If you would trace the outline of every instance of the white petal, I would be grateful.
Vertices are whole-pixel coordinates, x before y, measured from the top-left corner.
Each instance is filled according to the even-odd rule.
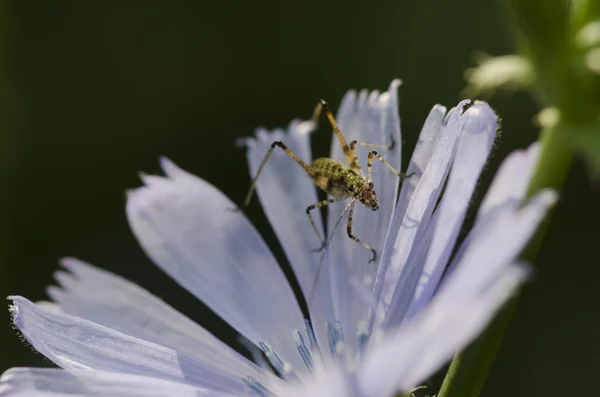
[[[256,191],[265,213],[277,235],[297,277],[305,296],[309,295],[314,284],[317,262],[311,250],[319,247],[320,243],[311,226],[305,211],[308,206],[318,201],[315,185],[300,165],[276,147],[261,175],[257,182]],[[250,177],[254,178],[260,165],[272,143],[277,140],[281,140],[301,159],[309,165],[312,158],[311,154],[309,134],[313,127],[311,122],[302,123],[295,121],[289,125],[287,132],[280,130],[268,131],[259,129],[256,138],[246,138],[248,150],[247,155],[250,167]],[[323,227],[320,211],[314,211],[313,220],[322,233]]]
[[[479,231],[488,222],[492,222],[502,208],[508,206],[512,209],[518,208],[525,196],[527,187],[536,164],[540,147],[537,142],[530,146],[526,151],[518,150],[510,153],[502,163],[478,211],[475,222],[469,233],[447,269],[446,274],[451,274],[470,243],[471,239],[481,234]]]
[[[403,181],[396,211],[403,216],[409,203],[413,193],[435,151],[436,145],[439,138],[444,129],[444,121],[446,113],[446,107],[439,105],[435,105],[430,112],[423,126],[406,172],[407,175],[415,174],[409,178],[407,178]],[[396,217],[396,212],[393,217]]]
[[[12,310],[15,324],[28,342],[42,354],[64,369],[88,369],[127,373],[189,383],[203,387],[230,392],[240,392],[246,389],[242,379],[245,375],[223,368],[219,369],[209,364],[195,360],[183,352],[179,352],[153,343],[129,336],[80,318],[52,311],[47,311],[37,306],[23,297],[10,297],[13,301]],[[257,372],[254,376],[261,376],[265,372]]]
[[[34,303],[37,304],[35,305],[47,311],[51,312],[62,313],[63,311],[59,305],[53,302],[47,301],[38,301]]]
[[[534,142],[526,151],[520,150],[512,152],[502,163],[479,209],[477,217],[481,217],[490,210],[509,199],[520,203],[524,196],[540,152],[540,143]]]
[[[473,316],[481,315],[482,321],[475,324],[475,328],[464,342],[468,342],[485,324],[490,313],[477,313],[485,310],[484,306],[479,309],[472,308],[473,303],[479,304],[491,290],[497,289],[498,281],[506,278],[507,271],[513,272],[516,268],[506,267],[509,263],[514,262],[522,249],[534,232],[549,208],[556,200],[556,192],[545,190],[539,193],[522,209],[517,208],[519,204],[508,198],[502,205],[487,213],[473,230],[465,248],[459,253],[460,259],[453,272],[445,278],[443,284],[429,307],[444,307],[448,305],[456,306],[456,311],[473,311]],[[401,387],[407,387],[428,376],[456,350],[462,346],[463,342],[454,346],[447,355],[445,348],[439,346],[439,338],[444,339],[445,336],[427,335],[435,344],[431,354],[440,354],[435,365],[420,366],[416,362],[412,368],[413,376],[406,376],[411,381]],[[443,324],[443,335],[453,336],[451,325]],[[469,323],[459,316],[466,326],[469,330]],[[419,341],[411,340],[412,345],[417,345]],[[415,320],[422,315],[417,314]],[[397,350],[394,354],[400,354]]]
[[[435,105],[430,112],[424,124],[407,169],[406,175],[413,175],[409,178],[406,178],[402,184],[400,193],[390,226],[389,232],[386,238],[376,280],[374,296],[378,301],[396,240],[400,227],[400,223],[403,219],[412,196],[423,174],[426,167],[434,153],[438,139],[444,129],[444,120],[446,112],[446,107],[439,105]]]
[[[489,285],[478,295],[455,300],[434,298],[430,305],[398,330],[389,335],[369,353],[364,362],[363,370],[359,372],[359,386],[363,395],[376,396],[387,396],[397,392],[405,392],[417,385],[450,359],[455,352],[463,347],[476,337],[518,286],[525,280],[527,273],[526,268],[519,266],[509,266]]]
[[[225,397],[234,395],[219,391],[201,388],[182,383],[144,376],[97,371],[78,370],[66,371],[61,369],[39,368],[13,368],[4,373],[0,379],[0,396],[52,396],[123,397],[162,397],[166,396],[197,397]]]
[[[309,221],[305,211],[308,206],[318,202],[315,184],[307,175],[303,168],[276,146],[257,183],[256,190],[264,211],[272,226],[291,265],[308,302],[312,321],[316,325],[315,330],[320,344],[326,343],[325,327],[321,325],[334,320],[327,269],[319,269],[320,255],[311,251],[319,248],[321,244]],[[269,132],[259,128],[256,138],[246,138],[247,154],[250,167],[251,178],[255,177],[259,167],[272,143],[276,140],[281,140],[301,159],[310,165],[312,159],[309,134],[314,127],[313,122],[301,122],[293,121],[286,132],[279,130]],[[323,234],[323,224],[320,210],[312,210],[311,214],[319,231]],[[317,277],[320,288],[314,290]]]
[[[56,277],[63,288],[52,287],[48,288],[48,293],[65,313],[88,320],[100,325],[131,336],[164,346],[177,351],[184,352],[194,359],[223,371],[249,376],[255,375],[259,370],[254,364],[222,342],[200,326],[139,286],[113,274],[72,258],[67,258],[62,261],[63,266],[71,272],[57,272]]]
[[[236,206],[218,190],[207,182],[180,169],[165,159],[162,164],[172,178],[161,178],[129,194],[127,205],[127,215],[132,229],[147,254],[167,273],[224,319],[238,331],[254,343],[265,342],[273,346],[280,356],[300,370],[304,366],[292,342],[292,327],[302,329],[304,324],[302,315],[290,286],[268,248],[255,229],[242,213],[232,211]]]
[[[475,102],[461,117],[463,124],[463,131],[457,145],[456,153],[441,202],[436,210],[437,216],[436,226],[420,280],[416,289],[414,298],[408,309],[408,316],[413,315],[427,304],[439,284],[443,272],[447,265],[468,208],[477,181],[490,153],[496,134],[497,126],[497,117],[486,102]],[[394,324],[393,320],[387,324]]]
[[[367,321],[368,310],[372,303],[356,290],[372,291],[377,270],[377,263],[368,263],[372,256],[371,252],[349,238],[345,230],[345,221],[343,221],[331,240],[327,251],[336,319],[342,322],[347,341],[353,344],[358,323]],[[376,91],[369,94],[363,90],[357,98],[354,92],[349,92],[342,101],[337,119],[339,126],[347,141],[357,140],[376,144],[389,145],[395,143],[393,150],[378,150],[381,154],[396,170],[400,170],[401,160],[401,142],[397,90],[400,81],[396,80],[391,83],[388,91],[380,95]],[[384,240],[387,233],[396,200],[399,178],[388,169],[378,160],[374,158],[373,171],[373,180],[381,208],[376,213],[357,202],[352,225],[353,234],[374,248],[381,257]],[[346,202],[328,206],[328,231],[330,234],[339,219]],[[346,162],[337,138],[333,136],[331,158]],[[370,148],[357,147],[357,152],[366,175],[366,159]]]
[[[390,304],[395,288],[404,295],[395,298],[394,305],[407,305],[413,295],[414,287],[421,273],[424,256],[427,250],[427,244],[428,239],[424,238],[428,232],[431,217],[449,171],[455,151],[456,142],[461,134],[463,125],[461,118],[462,107],[469,102],[464,100],[449,115],[447,124],[437,142],[435,150],[413,194],[399,229],[382,287],[380,299],[380,307],[387,308]],[[400,321],[402,317],[396,317],[395,321]],[[407,267],[408,263],[416,265]]]
[[[449,299],[455,299],[469,294],[472,289],[491,282],[507,263],[514,262],[537,228],[549,209],[557,201],[557,193],[551,190],[542,190],[526,203],[524,207],[518,208],[519,204],[507,199],[503,205],[498,207],[493,211],[489,211],[476,227],[472,231],[472,237],[466,242],[467,246],[463,250],[458,263],[452,274],[445,278],[438,294]]]

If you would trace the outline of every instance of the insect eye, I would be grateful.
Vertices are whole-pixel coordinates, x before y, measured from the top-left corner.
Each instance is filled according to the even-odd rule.
[[[369,186],[372,190],[374,187],[374,186],[373,182],[369,182]]]

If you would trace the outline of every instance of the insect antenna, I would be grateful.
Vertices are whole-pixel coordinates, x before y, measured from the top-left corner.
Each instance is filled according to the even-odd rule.
[[[308,309],[310,310],[314,296],[320,277],[320,275],[325,255],[329,246],[329,244],[334,234],[341,222],[345,214],[351,206],[355,204],[357,198],[353,198],[345,207],[327,238],[325,244],[323,248],[323,253],[321,254],[314,283],[309,297],[307,303]]]

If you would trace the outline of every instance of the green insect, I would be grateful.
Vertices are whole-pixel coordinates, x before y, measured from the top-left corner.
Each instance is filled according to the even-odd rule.
[[[315,109],[313,116],[313,120],[316,126],[322,110],[324,111],[336,135],[343,150],[348,166],[336,160],[329,158],[317,158],[309,165],[303,161],[281,141],[275,141],[271,145],[260,165],[256,175],[252,182],[242,208],[247,208],[250,202],[255,189],[256,183],[275,147],[280,147],[285,153],[299,164],[318,187],[327,193],[331,198],[306,207],[307,215],[314,230],[322,244],[319,248],[312,251],[319,252],[326,248],[328,241],[322,235],[316,226],[311,215],[311,211],[335,202],[339,202],[351,198],[350,202],[344,209],[340,216],[340,220],[349,209],[347,236],[373,253],[369,263],[374,262],[376,258],[376,251],[368,244],[361,240],[352,233],[352,223],[354,208],[357,200],[373,211],[379,210],[379,204],[372,178],[372,163],[374,157],[378,159],[398,176],[404,178],[405,174],[397,171],[376,151],[369,151],[367,162],[367,175],[365,176],[354,147],[358,145],[372,147],[390,151],[395,145],[393,138],[389,146],[368,143],[354,140],[348,144],[338,126],[326,102],[322,99]]]

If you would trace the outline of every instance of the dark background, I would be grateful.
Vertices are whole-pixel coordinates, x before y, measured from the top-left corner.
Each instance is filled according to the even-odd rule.
[[[282,127],[295,117],[308,118],[318,98],[327,98],[335,108],[348,88],[386,89],[393,77],[403,78],[400,94],[405,160],[409,155],[425,117],[434,103],[455,104],[463,87],[462,70],[471,65],[473,50],[481,49],[496,55],[512,52],[511,35],[500,2],[473,0],[384,1],[373,7],[357,1],[250,2],[142,1],[105,0],[101,2],[6,0],[0,4],[1,47],[0,74],[1,103],[0,116],[0,295],[21,294],[33,300],[43,299],[60,256],[77,256],[137,282],[233,344],[236,334],[149,262],[131,235],[124,215],[125,189],[138,186],[137,172],[158,172],[157,157],[165,154],[183,167],[215,184],[237,202],[243,199],[249,180],[244,153],[233,146],[235,138],[252,134],[256,126]],[[482,395],[491,396],[594,395],[600,351],[600,296],[596,280],[600,274],[597,246],[599,239],[599,192],[593,192],[585,167],[579,162],[572,170],[539,259],[539,271],[529,286]],[[480,199],[501,159],[510,151],[527,146],[538,135],[530,120],[537,110],[526,94],[495,97],[492,104],[504,120],[503,133],[477,192]],[[49,364],[19,341],[6,313],[0,319],[0,371],[12,366]],[[277,243],[257,203],[248,213],[272,247]],[[313,138],[316,155],[327,155],[330,136],[324,132]]]

